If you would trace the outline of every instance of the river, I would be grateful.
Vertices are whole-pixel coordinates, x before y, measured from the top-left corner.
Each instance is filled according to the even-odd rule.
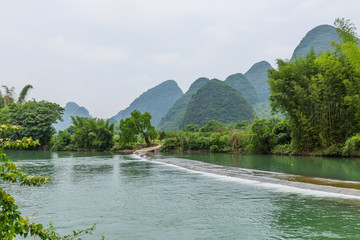
[[[152,156],[122,155],[98,153],[67,153],[14,151],[7,152],[12,160],[22,164],[21,170],[30,174],[51,176],[55,179],[42,187],[20,187],[15,184],[6,184],[5,189],[14,196],[22,212],[32,220],[46,225],[51,220],[59,232],[65,234],[77,229],[82,229],[97,224],[94,234],[83,239],[99,239],[102,234],[108,239],[310,239],[360,239],[360,203],[359,190],[348,188],[335,188],[329,184],[313,184],[305,181],[297,182],[291,177],[300,176],[309,179],[332,179],[337,182],[357,184],[360,179],[360,161],[356,159],[344,159],[288,157],[257,155],[209,154],[157,154]]]

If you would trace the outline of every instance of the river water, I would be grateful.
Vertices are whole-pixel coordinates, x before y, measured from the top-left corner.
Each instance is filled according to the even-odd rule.
[[[101,154],[90,153],[12,152],[8,153],[12,160],[22,164],[21,170],[30,174],[51,176],[55,179],[42,187],[19,187],[14,184],[0,183],[9,193],[13,194],[23,214],[32,220],[46,225],[51,220],[59,232],[65,234],[77,229],[83,229],[96,223],[97,227],[93,234],[83,239],[99,239],[102,234],[108,239],[311,239],[360,239],[360,202],[359,191],[352,188],[360,179],[360,163],[358,159],[336,159],[283,157],[256,155],[208,154],[158,154],[151,156]],[[334,187],[329,184],[312,184],[311,179],[321,179],[326,178],[334,181],[354,184],[344,188]],[[298,184],[299,175],[308,179]]]

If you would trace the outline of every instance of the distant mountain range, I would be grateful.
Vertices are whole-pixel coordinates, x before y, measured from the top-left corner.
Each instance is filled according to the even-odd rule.
[[[156,127],[157,127],[161,119],[168,111],[173,105],[177,99],[183,95],[182,91],[174,80],[168,80],[150,89],[142,94],[129,105],[126,109],[122,110],[117,114],[110,119],[111,122],[117,123],[122,119],[129,117],[131,112],[136,109],[142,113],[146,111],[152,115],[151,123]]]
[[[71,115],[72,116],[78,116],[80,117],[91,118],[91,116],[89,113],[89,112],[85,107],[81,107],[77,104],[73,102],[68,102],[65,107],[65,110],[63,116],[63,121],[57,122],[59,123],[54,124],[56,131],[63,130],[64,130],[67,128],[72,125]]]
[[[255,115],[259,118],[270,116],[270,108],[268,100],[269,94],[269,87],[266,81],[268,70],[273,67],[266,61],[260,61],[252,66],[245,74],[239,73],[233,74],[226,78],[225,81],[213,80],[209,81],[206,77],[199,78],[193,82],[188,91],[184,94],[175,81],[171,80],[166,81],[146,91],[133,101],[126,109],[122,110],[109,120],[117,124],[120,120],[130,116],[131,112],[136,109],[142,112],[148,111],[152,116],[152,124],[159,129],[163,129],[169,131],[178,131],[187,123],[205,124],[207,120],[213,119],[226,123],[233,121],[238,122],[245,119],[252,119]],[[331,41],[338,41],[339,39],[335,27],[328,25],[320,25],[308,32],[300,42],[294,51],[291,60],[294,60],[296,56],[305,56],[310,50],[312,46],[316,52],[325,51],[329,48]],[[71,125],[71,121],[70,116],[91,117],[89,113],[84,107],[79,107],[76,103],[70,102],[65,106],[64,121],[56,124],[55,126],[57,130],[63,130]],[[215,105],[222,106],[219,108]]]
[[[158,125],[158,129],[160,129],[168,131],[176,131],[180,130],[180,125],[183,119],[188,106],[194,94],[205,84],[209,81],[209,79],[204,77],[202,77],[193,82],[188,91],[176,101],[166,114],[161,120],[160,124]]]

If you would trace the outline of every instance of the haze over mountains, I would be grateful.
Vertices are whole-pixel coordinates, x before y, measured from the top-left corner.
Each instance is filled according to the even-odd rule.
[[[63,121],[57,122],[59,123],[54,124],[56,131],[63,130],[64,130],[69,127],[72,123],[71,116],[77,116],[87,118],[91,118],[91,116],[89,112],[85,107],[81,107],[77,104],[73,102],[68,102],[65,107],[65,110],[63,116]]]
[[[122,119],[129,117],[131,112],[136,109],[142,113],[146,111],[150,113],[152,116],[151,122],[156,128],[159,123],[161,119],[167,112],[177,99],[183,95],[182,91],[174,80],[167,80],[143,93],[136,99],[126,109],[122,110],[117,114],[110,119],[111,122],[117,123]]]
[[[230,120],[238,122],[245,119],[250,120],[256,115],[258,118],[271,116],[269,112],[270,108],[268,102],[269,92],[267,80],[267,73],[272,67],[267,61],[260,61],[252,66],[245,74],[239,73],[232,74],[223,81],[215,80],[210,81],[205,76],[194,81],[187,92],[184,94],[175,81],[171,80],[166,81],[150,89],[142,94],[131,103],[126,109],[122,110],[110,119],[114,123],[118,124],[121,119],[129,117],[131,112],[136,109],[142,112],[148,111],[153,117],[151,121],[154,126],[158,129],[163,129],[169,131],[176,131],[181,129],[187,123],[205,124],[206,119],[211,118],[227,124]],[[316,52],[322,51],[326,51],[330,45],[331,41],[338,41],[338,35],[335,27],[328,25],[320,25],[308,32],[300,42],[294,51],[291,60],[295,60],[295,56],[302,56],[307,54],[310,50],[312,46]],[[85,117],[91,117],[86,109],[79,110],[79,106],[75,107],[74,103],[67,103],[71,105],[65,107],[64,122],[57,124],[57,131],[71,125],[70,116],[81,114]],[[219,118],[211,112],[215,109],[225,118]],[[227,109],[224,113],[221,109],[217,109],[216,104],[222,104],[226,102],[222,109]],[[223,98],[223,102],[219,101]],[[208,112],[204,112],[206,108]]]

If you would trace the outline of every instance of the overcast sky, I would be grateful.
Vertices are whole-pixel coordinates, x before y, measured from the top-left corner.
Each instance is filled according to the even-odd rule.
[[[255,63],[266,59],[274,68],[276,58],[289,59],[294,49],[309,30],[321,24],[332,24],[337,17],[349,19],[360,29],[360,1],[356,0],[246,0],[79,0],[0,0],[0,85],[15,86],[17,94],[27,84],[34,85],[28,97],[38,100],[46,100],[58,103],[63,107],[69,100],[87,108],[94,117],[111,117],[127,106],[142,93],[166,80],[176,80],[182,90],[186,92],[193,81],[202,76],[224,80],[228,75],[240,72],[244,73]]]

